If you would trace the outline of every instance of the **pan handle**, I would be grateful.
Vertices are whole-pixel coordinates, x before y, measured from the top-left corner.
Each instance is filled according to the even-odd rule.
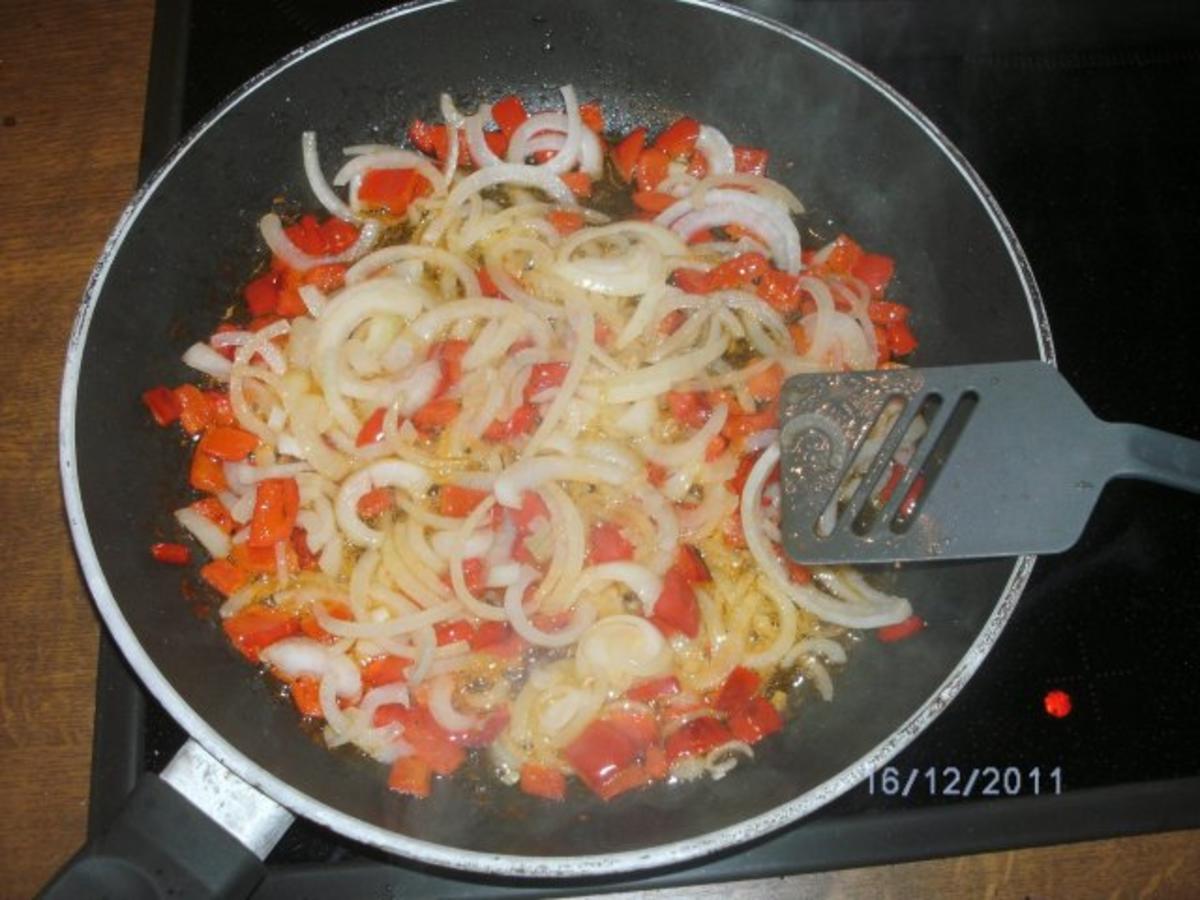
[[[90,898],[118,898],[122,900],[192,900],[248,897],[265,875],[263,860],[294,819],[290,813],[227,770],[195,742],[189,740],[159,776],[147,773],[139,781],[107,831],[92,838],[37,896],[43,900],[86,900]]]

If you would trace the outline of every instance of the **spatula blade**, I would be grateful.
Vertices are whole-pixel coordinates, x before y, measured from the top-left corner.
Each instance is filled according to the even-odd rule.
[[[1111,470],[1100,433],[1103,426],[1052,366],[1035,361],[937,368],[799,375],[786,381],[781,398],[782,539],[785,551],[798,561],[816,564],[840,564],[1003,556],[1064,550],[1077,540]],[[913,446],[904,436],[912,421],[930,426],[926,435]],[[878,448],[880,416],[894,423]],[[867,475],[856,483],[851,473],[865,470]],[[859,455],[866,440],[875,451]]]

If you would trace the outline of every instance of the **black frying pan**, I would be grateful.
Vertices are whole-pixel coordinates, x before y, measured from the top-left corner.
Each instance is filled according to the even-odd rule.
[[[208,333],[261,255],[255,222],[280,194],[312,206],[300,158],[300,131],[316,127],[324,151],[367,140],[397,141],[413,116],[436,117],[437,96],[448,90],[466,107],[511,92],[550,106],[563,82],[602,102],[614,131],[640,123],[661,126],[683,111],[719,127],[739,142],[770,148],[773,172],[810,206],[805,227],[829,237],[841,228],[898,259],[897,296],[912,303],[921,364],[946,364],[1053,356],[1040,301],[1017,241],[977,176],[929,122],[880,82],[826,47],[760,18],[716,4],[662,0],[460,0],[411,6],[353,25],[293,55],[244,88],[188,137],[133,200],[96,268],[70,347],[62,410],[62,466],[69,516],[83,570],[104,620],[140,678],[194,739],[238,775],[287,807],[362,842],[435,864],[490,873],[564,876],[632,870],[687,860],[749,839],[801,817],[854,785],[918,734],[954,696],[994,643],[1023,587],[1032,559],[940,565],[881,575],[932,624],[920,639],[890,646],[863,640],[837,685],[834,704],[808,704],[782,735],[762,744],[755,761],[722,781],[654,788],[604,803],[577,789],[559,806],[462,778],[441,784],[428,800],[414,801],[386,790],[386,767],[349,753],[331,753],[300,728],[291,704],[229,647],[214,620],[199,618],[174,569],[154,564],[145,548],[183,497],[185,454],[148,421],[138,397],[147,387],[188,377],[178,357],[197,335]]]

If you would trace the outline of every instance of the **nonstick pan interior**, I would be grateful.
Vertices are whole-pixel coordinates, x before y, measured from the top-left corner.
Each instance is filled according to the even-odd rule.
[[[209,334],[262,254],[255,223],[279,196],[313,207],[301,165],[300,132],[315,128],[328,170],[344,144],[399,140],[412,117],[436,118],[438,94],[448,90],[464,109],[515,91],[534,106],[554,104],[558,84],[573,83],[582,98],[600,100],[614,132],[642,122],[658,128],[683,111],[720,128],[738,143],[769,148],[772,174],[795,191],[810,208],[804,225],[826,237],[841,229],[898,261],[897,297],[913,306],[920,364],[949,364],[1047,356],[1049,349],[1037,297],[1018,247],[972,174],[927,123],[864,73],[796,34],[727,8],[668,0],[493,0],[434,4],[398,11],[345,30],[275,67],[202,124],[138,196],[97,271],[68,369],[67,395],[74,398],[74,458],[64,463],[70,504],[76,475],[87,531],[79,550],[100,610],[140,675],[168,710],[227,764],[301,813],[363,840],[437,863],[481,870],[561,874],[634,868],[680,859],[751,837],[802,814],[866,776],[865,756],[898,750],[952,695],[989,647],[1016,598],[1029,562],[995,561],[876,573],[889,586],[909,596],[930,627],[920,640],[885,646],[869,636],[855,649],[832,704],[809,703],[778,738],[761,744],[754,762],[721,781],[655,788],[604,803],[576,788],[562,805],[537,801],[481,778],[441,782],[430,799],[417,802],[386,790],[386,767],[350,753],[332,753],[300,726],[291,704],[226,644],[203,592],[182,590],[178,570],[154,564],[145,547],[167,533],[171,510],[186,502],[186,453],[148,420],[138,397],[148,387],[189,377],[178,357],[198,335]]]

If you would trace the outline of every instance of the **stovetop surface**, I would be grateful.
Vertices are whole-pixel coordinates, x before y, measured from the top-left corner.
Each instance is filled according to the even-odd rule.
[[[1135,421],[1199,438],[1196,395],[1200,369],[1192,319],[1200,241],[1200,162],[1187,120],[1200,92],[1200,19],[1181,4],[1144,2],[1131,22],[1126,4],[957,5],[890,0],[836,3],[760,0],[743,3],[828,42],[877,73],[928,114],[974,165],[1010,219],[1037,276],[1054,335],[1060,367],[1102,419]],[[1081,542],[1069,552],[1039,561],[1024,596],[994,650],[954,704],[886,769],[818,813],[769,839],[704,864],[619,882],[642,885],[713,881],[1200,825],[1200,707],[1195,702],[1200,606],[1196,601],[1200,508],[1194,497],[1141,482],[1109,485]],[[146,124],[145,172],[172,142],[242,82],[281,55],[338,25],[386,5],[368,0],[329,4],[316,0],[268,0],[252,6],[231,0],[159,4]],[[360,888],[466,897],[482,883],[386,858],[299,822],[270,857],[271,875],[256,897],[286,897],[356,877]],[[101,663],[92,821],[103,822],[140,770],[156,771],[183,740],[182,732],[136,686],[107,647]],[[1072,711],[1061,719],[1048,714],[1043,701],[1053,689],[1068,694]],[[524,884],[509,891],[537,893],[541,888]],[[590,887],[555,885],[556,894]]]

